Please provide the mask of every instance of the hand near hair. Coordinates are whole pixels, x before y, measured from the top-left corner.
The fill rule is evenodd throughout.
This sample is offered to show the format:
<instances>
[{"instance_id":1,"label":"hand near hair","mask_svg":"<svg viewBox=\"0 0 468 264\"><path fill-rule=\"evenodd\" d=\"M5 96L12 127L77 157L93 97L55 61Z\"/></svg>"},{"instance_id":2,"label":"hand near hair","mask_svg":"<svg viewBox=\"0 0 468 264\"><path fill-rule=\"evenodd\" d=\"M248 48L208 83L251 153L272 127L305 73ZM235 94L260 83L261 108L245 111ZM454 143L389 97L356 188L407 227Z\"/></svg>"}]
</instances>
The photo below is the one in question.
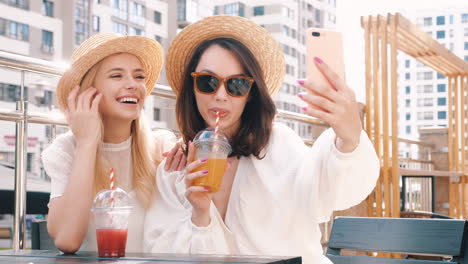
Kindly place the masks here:
<instances>
[{"instance_id":1,"label":"hand near hair","mask_svg":"<svg viewBox=\"0 0 468 264\"><path fill-rule=\"evenodd\" d=\"M208 188L201 186L193 186L193 181L198 178L202 177L206 175L206 171L202 171L194 172L194 170L201 166L207 160L200 159L194 160L195 155L195 151L193 143L189 141L189 148L187 160L188 164L186 168L187 173L185 177L185 182L187 187L185 195L193 207L192 212L192 222L197 226L208 226L211 220L210 217L210 206L212 198Z\"/></svg>"},{"instance_id":2,"label":"hand near hair","mask_svg":"<svg viewBox=\"0 0 468 264\"><path fill-rule=\"evenodd\" d=\"M359 143L362 127L357 104L353 90L348 87L342 78L341 78L319 58L315 58L314 62L332 87L315 85L313 80L299 80L298 83L308 91L297 95L308 104L301 109L307 114L322 120L329 124L332 128L337 136L336 143L336 147L343 152L350 152L354 150Z\"/></svg>"},{"instance_id":3,"label":"hand near hair","mask_svg":"<svg viewBox=\"0 0 468 264\"><path fill-rule=\"evenodd\" d=\"M68 97L68 108L65 112L65 116L68 124L73 133L77 144L97 143L101 140L102 134L102 122L99 111L99 104L102 98L102 94L98 93L97 88L91 87L84 91L79 95L77 95L80 87L76 86L70 93Z\"/></svg>"},{"instance_id":4,"label":"hand near hair","mask_svg":"<svg viewBox=\"0 0 468 264\"><path fill-rule=\"evenodd\" d=\"M165 170L169 172L176 171L181 171L186 167L187 163L187 159L186 155L185 155L182 147L183 143L182 139L179 139L172 149L168 152L164 152L162 156L166 158L164 169Z\"/></svg>"}]
</instances>

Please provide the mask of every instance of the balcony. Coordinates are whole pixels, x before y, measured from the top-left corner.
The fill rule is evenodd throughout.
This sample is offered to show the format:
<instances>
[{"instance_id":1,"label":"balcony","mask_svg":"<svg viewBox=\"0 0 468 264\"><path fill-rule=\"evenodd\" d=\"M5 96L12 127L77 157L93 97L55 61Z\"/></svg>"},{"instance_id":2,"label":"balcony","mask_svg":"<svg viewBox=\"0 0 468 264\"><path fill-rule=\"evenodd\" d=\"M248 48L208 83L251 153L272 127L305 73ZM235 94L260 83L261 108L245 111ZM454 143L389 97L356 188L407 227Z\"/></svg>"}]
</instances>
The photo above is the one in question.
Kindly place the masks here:
<instances>
[{"instance_id":1,"label":"balcony","mask_svg":"<svg viewBox=\"0 0 468 264\"><path fill-rule=\"evenodd\" d=\"M45 43L41 44L41 50L43 53L50 54L54 54L54 47L52 45L44 44Z\"/></svg>"}]
</instances>

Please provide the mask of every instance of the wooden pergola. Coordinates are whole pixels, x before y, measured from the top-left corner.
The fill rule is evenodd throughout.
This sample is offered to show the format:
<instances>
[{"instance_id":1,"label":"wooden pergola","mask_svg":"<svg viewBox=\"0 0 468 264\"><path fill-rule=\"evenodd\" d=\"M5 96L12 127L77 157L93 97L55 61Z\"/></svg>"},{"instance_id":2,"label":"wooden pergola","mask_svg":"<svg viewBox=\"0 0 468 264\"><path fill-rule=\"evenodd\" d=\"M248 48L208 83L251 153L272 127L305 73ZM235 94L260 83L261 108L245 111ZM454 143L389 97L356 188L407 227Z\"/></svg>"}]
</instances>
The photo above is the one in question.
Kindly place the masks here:
<instances>
[{"instance_id":1,"label":"wooden pergola","mask_svg":"<svg viewBox=\"0 0 468 264\"><path fill-rule=\"evenodd\" d=\"M458 218L466 218L465 201L465 185L467 181L466 158L466 139L468 112L467 114L468 70L468 63L459 58L427 34L398 13L394 14L361 17L361 24L365 31L366 101L366 131L375 144L376 151L381 161L381 176L373 194L368 199L368 215L380 217L400 217L400 183L398 123L398 91L397 52L401 51L430 67L434 70L448 77L448 151L449 171L446 176L451 178L449 185L449 215Z\"/></svg>"}]
</instances>

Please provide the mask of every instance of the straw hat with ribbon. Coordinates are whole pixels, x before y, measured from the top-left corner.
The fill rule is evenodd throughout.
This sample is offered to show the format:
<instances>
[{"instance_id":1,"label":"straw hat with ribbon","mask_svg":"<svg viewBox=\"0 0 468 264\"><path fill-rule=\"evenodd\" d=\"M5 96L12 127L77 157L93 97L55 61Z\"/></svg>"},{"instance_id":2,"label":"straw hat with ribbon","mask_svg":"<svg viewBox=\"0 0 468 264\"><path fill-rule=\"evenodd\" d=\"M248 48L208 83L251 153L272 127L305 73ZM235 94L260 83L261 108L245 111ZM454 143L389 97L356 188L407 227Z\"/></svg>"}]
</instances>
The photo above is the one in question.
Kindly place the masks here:
<instances>
[{"instance_id":1,"label":"straw hat with ribbon","mask_svg":"<svg viewBox=\"0 0 468 264\"><path fill-rule=\"evenodd\" d=\"M221 15L207 17L189 25L177 35L170 45L166 59L166 72L167 78L175 94L178 94L182 86L184 78L184 71L190 59L198 46L205 41L218 38L231 38L241 42L250 50L259 64L265 81L269 90L270 95L274 95L281 88L285 73L285 60L280 45L271 35L268 31L251 20L239 16Z\"/></svg>"},{"instance_id":2,"label":"straw hat with ribbon","mask_svg":"<svg viewBox=\"0 0 468 264\"><path fill-rule=\"evenodd\" d=\"M67 99L70 92L73 88L80 84L83 78L90 68L103 59L108 56L119 53L129 53L135 56L139 59L146 74L146 83L147 95L150 94L159 76L163 62L163 51L161 45L156 41L146 37L140 36L123 36L113 33L101 33L91 37L82 43L74 52L71 58L71 67L62 76L57 86L56 94L57 98L57 102L61 110L68 109Z\"/></svg>"}]
</instances>

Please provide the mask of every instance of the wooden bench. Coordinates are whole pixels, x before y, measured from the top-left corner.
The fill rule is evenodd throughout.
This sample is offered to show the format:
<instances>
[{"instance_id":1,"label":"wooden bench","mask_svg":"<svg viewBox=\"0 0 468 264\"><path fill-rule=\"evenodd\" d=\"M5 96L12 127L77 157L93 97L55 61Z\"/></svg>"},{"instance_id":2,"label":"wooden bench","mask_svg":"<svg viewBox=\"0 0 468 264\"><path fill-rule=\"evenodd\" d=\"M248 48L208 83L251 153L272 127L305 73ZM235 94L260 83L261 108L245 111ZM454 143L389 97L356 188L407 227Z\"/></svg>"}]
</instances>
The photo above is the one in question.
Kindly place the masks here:
<instances>
[{"instance_id":1,"label":"wooden bench","mask_svg":"<svg viewBox=\"0 0 468 264\"><path fill-rule=\"evenodd\" d=\"M405 264L414 263L441 264L453 263L468 264L468 258L464 257L468 250L467 231L468 226L466 221L451 219L413 219L391 218L363 218L341 217L334 220L326 255L335 264ZM401 258L386 258L369 256L365 254L357 255L344 255L342 250L362 252L377 252L400 253L404 255L423 256L427 259L431 256L440 257L433 260L428 260Z\"/></svg>"}]
</instances>

